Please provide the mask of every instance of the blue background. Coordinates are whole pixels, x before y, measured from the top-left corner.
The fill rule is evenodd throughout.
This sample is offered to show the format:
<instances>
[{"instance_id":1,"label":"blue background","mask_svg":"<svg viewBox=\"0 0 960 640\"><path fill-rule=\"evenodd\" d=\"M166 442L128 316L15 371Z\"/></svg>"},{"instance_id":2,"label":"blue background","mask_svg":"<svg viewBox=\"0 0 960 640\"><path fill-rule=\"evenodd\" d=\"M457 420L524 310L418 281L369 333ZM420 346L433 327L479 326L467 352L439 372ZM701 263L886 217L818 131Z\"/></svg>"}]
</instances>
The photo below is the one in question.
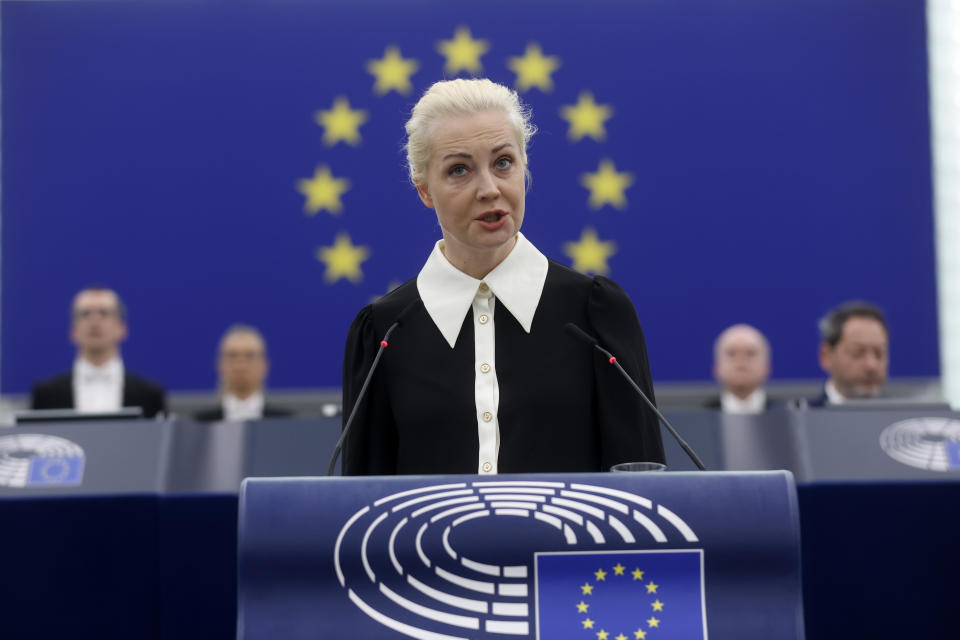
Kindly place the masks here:
<instances>
[{"instance_id":1,"label":"blue background","mask_svg":"<svg viewBox=\"0 0 960 640\"><path fill-rule=\"evenodd\" d=\"M354 313L391 284L415 276L439 232L433 213L422 207L402 168L402 126L417 95L444 73L436 44L463 25L490 42L483 73L512 86L506 60L534 41L562 60L551 92L525 91L540 130L529 152L534 181L523 232L549 256L568 263L562 247L588 226L619 245L609 274L631 294L647 334L655 380L709 379L712 340L729 323L748 321L767 333L773 345L775 378L818 378L816 320L828 308L850 298L868 298L888 309L893 337L892 376L936 376L938 371L924 4L907 0L833 0L641 2L492 2L467 6L429 2L183 1L2 3L2 390L24 392L32 381L68 367L74 351L67 338L69 300L80 287L99 281L115 287L129 304L131 334L123 350L127 366L177 389L213 388L215 344L227 325L241 320L261 327L271 347L273 388L339 386L343 339ZM341 94L370 114L359 147L324 147L313 115ZM635 177L625 210L590 210L579 176L607 157ZM342 231L372 250L361 283L326 283L314 253ZM571 142L558 110L586 89L615 110L605 142ZM307 216L295 184L322 163L352 182L341 215ZM366 64L392 43L420 63L411 94L376 96Z\"/></svg>"}]
</instances>

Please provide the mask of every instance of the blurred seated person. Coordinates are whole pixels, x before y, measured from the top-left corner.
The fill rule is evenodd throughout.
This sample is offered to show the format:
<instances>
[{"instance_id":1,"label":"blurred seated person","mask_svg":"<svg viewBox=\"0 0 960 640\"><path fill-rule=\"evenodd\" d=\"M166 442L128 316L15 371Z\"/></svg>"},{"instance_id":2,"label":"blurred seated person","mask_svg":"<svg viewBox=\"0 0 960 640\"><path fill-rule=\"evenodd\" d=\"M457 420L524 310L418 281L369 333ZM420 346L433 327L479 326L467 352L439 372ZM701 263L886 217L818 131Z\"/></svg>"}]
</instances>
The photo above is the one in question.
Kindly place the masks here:
<instances>
[{"instance_id":1,"label":"blurred seated person","mask_svg":"<svg viewBox=\"0 0 960 640\"><path fill-rule=\"evenodd\" d=\"M832 310L819 321L821 339L819 358L820 366L829 376L822 392L818 397L808 400L808 406L815 407L841 404L850 399L860 400L878 397L886 380L888 371L889 341L888 329L884 313L877 307L864 301L852 301L844 304Z\"/></svg>"},{"instance_id":2,"label":"blurred seated person","mask_svg":"<svg viewBox=\"0 0 960 640\"><path fill-rule=\"evenodd\" d=\"M764 335L752 326L745 324L736 324L726 329L719 335L714 344L714 377L723 388L720 396L712 399L705 404L707 408L721 409L724 413L739 414L759 414L770 408L771 402L766 396L764 386L771 373L770 345Z\"/></svg>"},{"instance_id":3,"label":"blurred seated person","mask_svg":"<svg viewBox=\"0 0 960 640\"><path fill-rule=\"evenodd\" d=\"M271 417L282 417L294 415L289 410L266 403L264 385L269 367L265 341L259 331L251 326L238 324L229 328L220 341L217 366L220 379L220 405L196 412L195 418L200 421L222 421L239 422Z\"/></svg>"},{"instance_id":4,"label":"blurred seated person","mask_svg":"<svg viewBox=\"0 0 960 640\"><path fill-rule=\"evenodd\" d=\"M120 344L127 338L126 307L115 291L105 287L93 286L81 290L73 299L70 339L77 348L77 356L72 371L35 384L32 390L31 409L72 409L88 413L100 413L117 411L125 407L140 407L147 418L166 411L165 391L162 387L126 370L120 354Z\"/></svg>"}]
</instances>

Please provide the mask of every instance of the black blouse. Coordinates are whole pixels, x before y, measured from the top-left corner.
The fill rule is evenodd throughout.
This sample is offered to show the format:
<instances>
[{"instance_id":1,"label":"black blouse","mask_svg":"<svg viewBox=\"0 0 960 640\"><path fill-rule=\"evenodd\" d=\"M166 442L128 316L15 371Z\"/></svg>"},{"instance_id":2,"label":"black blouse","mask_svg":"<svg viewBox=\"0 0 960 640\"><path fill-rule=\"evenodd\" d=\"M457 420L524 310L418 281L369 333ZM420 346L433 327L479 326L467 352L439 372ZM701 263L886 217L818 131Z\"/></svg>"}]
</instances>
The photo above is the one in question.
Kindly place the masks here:
<instances>
[{"instance_id":1,"label":"black blouse","mask_svg":"<svg viewBox=\"0 0 960 640\"><path fill-rule=\"evenodd\" d=\"M618 372L594 348L568 334L564 325L575 322L610 351L650 398L654 399L644 336L633 305L624 291L610 279L599 276L590 278L552 260L529 335L503 305L496 305L495 340L499 401L500 442L498 472L582 472L606 470L616 463L631 461L665 461L657 419ZM475 349L472 317L469 309L453 350L449 346L421 302L405 313L403 324L393 333L343 448L344 475L431 474L476 474L479 449L475 397ZM419 298L415 278L360 311L350 329L346 343L343 377L343 420L350 414L384 333L406 307Z\"/></svg>"}]
</instances>

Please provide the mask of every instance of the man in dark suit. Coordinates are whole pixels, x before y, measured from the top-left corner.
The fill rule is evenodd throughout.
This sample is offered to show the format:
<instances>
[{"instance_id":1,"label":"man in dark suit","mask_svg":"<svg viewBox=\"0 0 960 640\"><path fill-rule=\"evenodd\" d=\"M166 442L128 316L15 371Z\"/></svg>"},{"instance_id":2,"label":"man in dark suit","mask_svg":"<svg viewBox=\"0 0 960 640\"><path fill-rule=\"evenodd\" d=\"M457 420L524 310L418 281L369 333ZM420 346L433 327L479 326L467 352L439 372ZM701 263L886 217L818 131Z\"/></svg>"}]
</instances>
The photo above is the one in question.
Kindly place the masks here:
<instances>
[{"instance_id":1,"label":"man in dark suit","mask_svg":"<svg viewBox=\"0 0 960 640\"><path fill-rule=\"evenodd\" d=\"M887 377L889 361L889 335L884 313L877 306L861 301L852 301L844 304L832 310L819 321L821 340L819 355L820 366L829 376L820 395L807 401L807 405L813 407L841 404L850 399L862 400L879 396Z\"/></svg>"},{"instance_id":2,"label":"man in dark suit","mask_svg":"<svg viewBox=\"0 0 960 640\"><path fill-rule=\"evenodd\" d=\"M119 345L127 338L126 309L116 292L105 287L89 287L79 292L73 299L70 338L77 348L77 357L72 370L33 385L31 405L33 409L75 409L82 412L111 412L126 407L141 407L146 417L153 417L167 409L164 388L126 370L120 355Z\"/></svg>"},{"instance_id":3,"label":"man in dark suit","mask_svg":"<svg viewBox=\"0 0 960 640\"><path fill-rule=\"evenodd\" d=\"M266 403L264 385L269 367L265 342L259 331L251 326L238 324L229 328L220 341L217 366L219 372L221 397L219 405L197 412L195 418L201 421L240 421L253 420L269 417L281 417L293 415L291 411Z\"/></svg>"},{"instance_id":4,"label":"man in dark suit","mask_svg":"<svg viewBox=\"0 0 960 640\"><path fill-rule=\"evenodd\" d=\"M738 324L727 328L719 335L714 344L714 377L723 387L721 395L706 402L706 408L721 409L726 413L747 414L758 414L770 408L771 403L765 392L764 386L771 373L771 365L770 346L765 336L754 327L744 324Z\"/></svg>"}]
</instances>

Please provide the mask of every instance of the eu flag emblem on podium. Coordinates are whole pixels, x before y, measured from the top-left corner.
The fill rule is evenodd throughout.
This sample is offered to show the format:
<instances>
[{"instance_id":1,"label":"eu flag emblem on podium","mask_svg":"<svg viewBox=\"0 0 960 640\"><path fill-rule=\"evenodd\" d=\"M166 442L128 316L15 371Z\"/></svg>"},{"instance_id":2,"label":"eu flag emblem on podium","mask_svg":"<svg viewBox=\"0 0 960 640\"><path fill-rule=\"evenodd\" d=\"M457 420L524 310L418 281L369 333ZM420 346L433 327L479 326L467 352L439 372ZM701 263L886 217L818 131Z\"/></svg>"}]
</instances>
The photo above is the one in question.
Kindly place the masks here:
<instances>
[{"instance_id":1,"label":"eu flag emblem on podium","mask_svg":"<svg viewBox=\"0 0 960 640\"><path fill-rule=\"evenodd\" d=\"M538 636L541 640L666 640L670 639L701 640L706 639L702 553L699 549L683 551L637 551L536 553L536 605Z\"/></svg>"},{"instance_id":2,"label":"eu flag emblem on podium","mask_svg":"<svg viewBox=\"0 0 960 640\"><path fill-rule=\"evenodd\" d=\"M81 456L36 456L31 459L27 483L28 486L42 486L46 485L67 486L80 485L82 480L85 458Z\"/></svg>"}]
</instances>

